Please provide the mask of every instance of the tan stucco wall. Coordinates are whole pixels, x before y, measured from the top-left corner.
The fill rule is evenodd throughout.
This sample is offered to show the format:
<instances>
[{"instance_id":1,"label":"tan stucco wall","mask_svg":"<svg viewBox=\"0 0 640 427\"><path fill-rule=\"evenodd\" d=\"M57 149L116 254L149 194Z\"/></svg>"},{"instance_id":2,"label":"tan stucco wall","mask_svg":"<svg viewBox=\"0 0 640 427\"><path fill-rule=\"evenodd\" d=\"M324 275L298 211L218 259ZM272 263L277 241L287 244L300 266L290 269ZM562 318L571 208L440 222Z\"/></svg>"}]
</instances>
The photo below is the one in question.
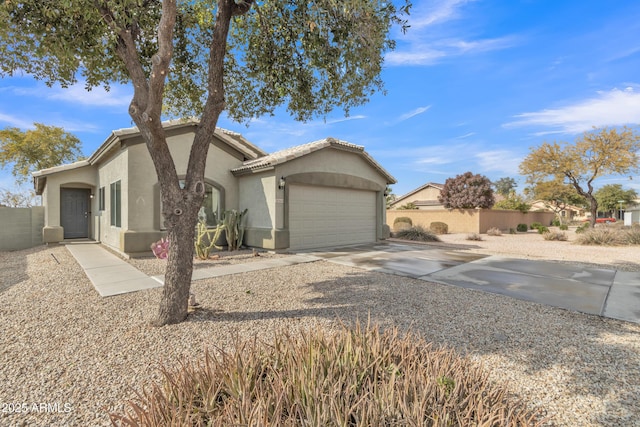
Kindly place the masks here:
<instances>
[{"instance_id":1,"label":"tan stucco wall","mask_svg":"<svg viewBox=\"0 0 640 427\"><path fill-rule=\"evenodd\" d=\"M43 236L42 232L44 224L44 207L38 206L29 208L18 208L0 207L0 224L2 224L0 231L0 250L17 250L29 248L39 245L43 243Z\"/></svg>"},{"instance_id":2,"label":"tan stucco wall","mask_svg":"<svg viewBox=\"0 0 640 427\"><path fill-rule=\"evenodd\" d=\"M95 169L91 166L85 166L79 168L55 173L47 176L45 185L42 196L43 206L45 206L43 239L45 243L56 242L62 240L63 231L60 225L60 188L85 188L90 190L93 195L97 194L96 181L97 183L97 175ZM93 222L92 217L97 214L98 205L96 196L90 202L90 206L91 214L89 220L89 236L93 238L95 231L92 226Z\"/></svg>"},{"instance_id":3,"label":"tan stucco wall","mask_svg":"<svg viewBox=\"0 0 640 427\"><path fill-rule=\"evenodd\" d=\"M376 204L377 234L379 238L389 237L385 224L385 206L383 193L386 187L386 179L368 162L358 154L332 148L326 148L292 160L259 173L240 176L240 209L249 208L245 241L247 245L273 249L285 249L289 247L288 212L288 187L294 184L303 184L313 186L340 187L373 191L377 192ZM281 177L285 178L285 189L279 189L278 185Z\"/></svg>"},{"instance_id":4,"label":"tan stucco wall","mask_svg":"<svg viewBox=\"0 0 640 427\"><path fill-rule=\"evenodd\" d=\"M128 169L129 181L128 230L137 231L160 230L160 195L156 172L152 161L145 144L140 143L132 144L128 143L129 160ZM205 173L205 179L224 189L223 209L238 209L238 182L229 170L242 164L241 160L212 144L208 151ZM176 168L176 172L180 178L186 175L191 144L194 134L190 132L182 135L169 135L167 140Z\"/></svg>"},{"instance_id":5,"label":"tan stucco wall","mask_svg":"<svg viewBox=\"0 0 640 427\"><path fill-rule=\"evenodd\" d=\"M126 253L140 253L148 250L150 242L157 240L163 235L160 210L160 192L156 171L146 146L139 136L126 141L124 147L99 164L99 177L101 185L105 187L105 211L98 213L99 217L95 222L95 227L100 229L100 240L106 244ZM230 169L241 165L242 160L212 143L208 152L205 179L216 187L222 187L222 209L238 209L238 179L230 173ZM176 132L167 134L167 142L176 166L178 177L185 177L191 145L194 135L193 131L182 134ZM110 226L110 184L121 179L122 227Z\"/></svg>"},{"instance_id":6,"label":"tan stucco wall","mask_svg":"<svg viewBox=\"0 0 640 427\"><path fill-rule=\"evenodd\" d=\"M286 185L297 184L315 185L347 188L372 191L376 191L376 235L378 239L388 238L388 231L385 226L386 214L386 204L384 198L384 194L387 184L386 178L359 154L331 148L327 148L275 167L275 178L285 177ZM288 192L284 191L283 229L288 230ZM279 242L284 245L284 238Z\"/></svg>"},{"instance_id":7,"label":"tan stucco wall","mask_svg":"<svg viewBox=\"0 0 640 427\"><path fill-rule=\"evenodd\" d=\"M312 153L294 160L276 166L275 172L275 176L279 178L283 176L288 179L291 175L302 174L307 174L315 172L334 174L338 177L345 176L343 180L337 180L331 185L354 188L354 184L353 180L348 180L348 177L357 177L375 183L375 188L366 188L371 190L382 191L386 188L386 182L385 178L358 154L332 148L327 148ZM314 184L311 181L307 184Z\"/></svg>"},{"instance_id":8,"label":"tan stucco wall","mask_svg":"<svg viewBox=\"0 0 640 427\"><path fill-rule=\"evenodd\" d=\"M278 242L282 241L281 232L274 229L282 229L283 215L283 191L277 188L277 180L273 171L268 171L239 177L239 210L248 209L244 242L249 246L260 247L268 249L279 249Z\"/></svg>"},{"instance_id":9,"label":"tan stucco wall","mask_svg":"<svg viewBox=\"0 0 640 427\"><path fill-rule=\"evenodd\" d=\"M495 227L507 233L511 228L515 229L520 222L529 225L536 221L545 225L549 225L554 217L553 213L545 212L534 212L522 213L518 211L504 210L443 210L387 210L387 223L393 232L394 220L398 217L407 217L411 218L413 225L418 225L428 228L432 222L443 222L447 224L449 233L485 233L489 229Z\"/></svg>"},{"instance_id":10,"label":"tan stucco wall","mask_svg":"<svg viewBox=\"0 0 640 427\"><path fill-rule=\"evenodd\" d=\"M247 227L267 228L271 229L276 225L276 197L283 198L282 191L277 189L276 177L272 173L264 172L259 174L242 176L239 180L239 210L248 209L247 222Z\"/></svg>"},{"instance_id":11,"label":"tan stucco wall","mask_svg":"<svg viewBox=\"0 0 640 427\"><path fill-rule=\"evenodd\" d=\"M127 212L129 205L128 189L129 187L129 177L127 173L129 152L125 149L121 149L109 158L101 163L98 168L100 186L105 188L105 211L98 212L99 240L105 244L120 250L120 234L122 230L126 230L128 226ZM121 227L112 226L110 222L111 218L111 193L110 188L111 184L119 180L121 181ZM95 194L99 194L97 189ZM99 197L94 197L95 201Z\"/></svg>"}]
</instances>

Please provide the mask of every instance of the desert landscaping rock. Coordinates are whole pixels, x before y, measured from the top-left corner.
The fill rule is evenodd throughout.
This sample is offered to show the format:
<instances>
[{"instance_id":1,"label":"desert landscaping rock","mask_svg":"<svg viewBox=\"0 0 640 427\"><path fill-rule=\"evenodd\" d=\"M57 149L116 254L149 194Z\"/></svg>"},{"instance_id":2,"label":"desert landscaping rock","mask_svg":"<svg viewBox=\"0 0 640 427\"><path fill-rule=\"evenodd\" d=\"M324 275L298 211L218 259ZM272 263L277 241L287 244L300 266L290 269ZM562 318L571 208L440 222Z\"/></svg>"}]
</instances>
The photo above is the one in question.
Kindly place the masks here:
<instances>
[{"instance_id":1,"label":"desert landscaping rock","mask_svg":"<svg viewBox=\"0 0 640 427\"><path fill-rule=\"evenodd\" d=\"M394 326L419 334L438 345L448 346L470 355L486 368L494 381L506 384L515 397L524 400L548 416L548 425L569 426L640 426L640 325L576 313L501 296L353 268L321 261L198 281L191 286L201 307L194 310L185 323L159 328L148 326L155 314L162 290L154 289L102 299L63 245L12 252L0 252L0 322L3 332L0 338L0 425L16 426L29 425L110 425L108 412L120 410L124 401L133 397L143 384L159 380L158 365L176 368L183 361L202 357L205 349L229 348L236 339L268 340L281 329L332 328L339 323L371 320L385 327ZM591 247L586 251L570 242L547 242L536 234L487 236L480 242L467 242L464 235L444 235L442 244L474 252L546 259L638 269L638 247L607 248ZM158 274L156 260L131 261L148 274ZM224 254L221 261L242 262ZM16 414L17 405L27 409Z\"/></svg>"}]
</instances>

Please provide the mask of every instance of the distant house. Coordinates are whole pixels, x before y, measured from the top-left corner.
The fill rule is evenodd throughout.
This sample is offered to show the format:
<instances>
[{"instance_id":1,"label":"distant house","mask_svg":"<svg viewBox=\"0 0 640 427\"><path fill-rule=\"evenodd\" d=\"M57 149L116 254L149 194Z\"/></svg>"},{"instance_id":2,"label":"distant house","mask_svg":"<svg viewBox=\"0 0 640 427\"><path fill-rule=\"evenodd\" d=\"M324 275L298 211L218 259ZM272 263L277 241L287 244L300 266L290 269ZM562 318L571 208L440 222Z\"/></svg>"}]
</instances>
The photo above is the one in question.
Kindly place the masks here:
<instances>
[{"instance_id":1,"label":"distant house","mask_svg":"<svg viewBox=\"0 0 640 427\"><path fill-rule=\"evenodd\" d=\"M581 207L571 205L567 205L564 209L559 212L559 215L563 218L561 219L570 221L574 220L582 220L588 217L588 213L586 209ZM531 203L531 211L544 211L555 212L555 210L551 208L548 201L540 200L536 200Z\"/></svg>"},{"instance_id":2,"label":"distant house","mask_svg":"<svg viewBox=\"0 0 640 427\"><path fill-rule=\"evenodd\" d=\"M395 199L389 206L390 209L397 209L410 203L414 204L418 210L428 210L443 209L443 206L438 199L444 184L441 184L430 182Z\"/></svg>"},{"instance_id":3,"label":"distant house","mask_svg":"<svg viewBox=\"0 0 640 427\"><path fill-rule=\"evenodd\" d=\"M206 198L203 206L208 219L219 218L226 209L248 210L245 244L254 247L279 250L304 249L372 242L385 236L385 188L397 181L360 146L331 138L324 139L268 154L235 132L217 129L211 138L205 173ZM42 198L45 209L43 243L58 242L66 239L85 238L93 239L129 255L149 253L151 243L165 235L164 221L161 214L160 190L154 166L140 132L135 127L114 131L88 159L39 171L33 173L35 190ZM194 120L186 121L178 120L164 123L168 145L174 159L179 179L185 177L190 148L198 123Z\"/></svg>"}]
</instances>

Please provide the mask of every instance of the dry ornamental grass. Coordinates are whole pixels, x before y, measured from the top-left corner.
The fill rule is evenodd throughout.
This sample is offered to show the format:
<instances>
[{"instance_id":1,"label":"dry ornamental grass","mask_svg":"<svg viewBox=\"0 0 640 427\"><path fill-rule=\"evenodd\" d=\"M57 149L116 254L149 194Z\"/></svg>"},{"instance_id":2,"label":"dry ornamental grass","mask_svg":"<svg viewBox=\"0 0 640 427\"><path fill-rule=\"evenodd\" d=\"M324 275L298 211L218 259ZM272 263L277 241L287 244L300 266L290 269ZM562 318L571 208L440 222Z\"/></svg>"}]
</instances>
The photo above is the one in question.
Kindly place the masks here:
<instances>
[{"instance_id":1,"label":"dry ornamental grass","mask_svg":"<svg viewBox=\"0 0 640 427\"><path fill-rule=\"evenodd\" d=\"M506 389L491 382L485 370L478 364L449 350L439 349L412 335L400 336L396 327L383 332L377 327L362 327L357 323L354 329L344 327L331 335L321 330L303 332L295 335L282 330L273 343L238 342L233 352L207 353L204 360L196 364L185 364L177 371L163 369L163 385L154 384L143 392L136 401L130 401L124 414L111 413L111 420L118 426L226 426L235 425L258 426L441 426L540 426L540 415L510 398Z\"/></svg>"}]
</instances>

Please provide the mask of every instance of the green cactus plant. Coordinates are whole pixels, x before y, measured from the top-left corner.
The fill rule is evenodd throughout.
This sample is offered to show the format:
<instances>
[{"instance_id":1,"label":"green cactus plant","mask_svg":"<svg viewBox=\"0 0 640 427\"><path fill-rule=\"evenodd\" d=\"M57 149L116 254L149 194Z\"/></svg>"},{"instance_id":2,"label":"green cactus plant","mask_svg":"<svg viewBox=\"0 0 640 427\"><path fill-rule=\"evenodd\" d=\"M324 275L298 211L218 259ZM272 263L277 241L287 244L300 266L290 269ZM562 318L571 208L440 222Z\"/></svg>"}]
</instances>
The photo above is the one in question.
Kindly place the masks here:
<instances>
[{"instance_id":1,"label":"green cactus plant","mask_svg":"<svg viewBox=\"0 0 640 427\"><path fill-rule=\"evenodd\" d=\"M242 244L245 228L245 222L248 208L241 212L236 210L231 210L225 211L222 220L217 220L214 215L214 222L218 225L214 228L207 227L207 217L202 208L198 215L199 220L197 226L195 244L196 257L203 260L208 259L211 250L214 248L221 250L222 246L215 245L224 230L229 251L237 250Z\"/></svg>"},{"instance_id":2,"label":"green cactus plant","mask_svg":"<svg viewBox=\"0 0 640 427\"><path fill-rule=\"evenodd\" d=\"M224 228L221 223L217 221L214 213L214 222L218 223L215 228L208 229L206 215L202 207L198 215L199 220L197 226L195 244L196 257L199 259L204 260L208 259L211 251L214 247L219 250L223 248L215 244L218 240L220 235Z\"/></svg>"},{"instance_id":3,"label":"green cactus plant","mask_svg":"<svg viewBox=\"0 0 640 427\"><path fill-rule=\"evenodd\" d=\"M235 210L225 211L222 223L225 232L229 251L237 250L242 244L245 228L244 222L246 221L247 208L242 212Z\"/></svg>"}]
</instances>

